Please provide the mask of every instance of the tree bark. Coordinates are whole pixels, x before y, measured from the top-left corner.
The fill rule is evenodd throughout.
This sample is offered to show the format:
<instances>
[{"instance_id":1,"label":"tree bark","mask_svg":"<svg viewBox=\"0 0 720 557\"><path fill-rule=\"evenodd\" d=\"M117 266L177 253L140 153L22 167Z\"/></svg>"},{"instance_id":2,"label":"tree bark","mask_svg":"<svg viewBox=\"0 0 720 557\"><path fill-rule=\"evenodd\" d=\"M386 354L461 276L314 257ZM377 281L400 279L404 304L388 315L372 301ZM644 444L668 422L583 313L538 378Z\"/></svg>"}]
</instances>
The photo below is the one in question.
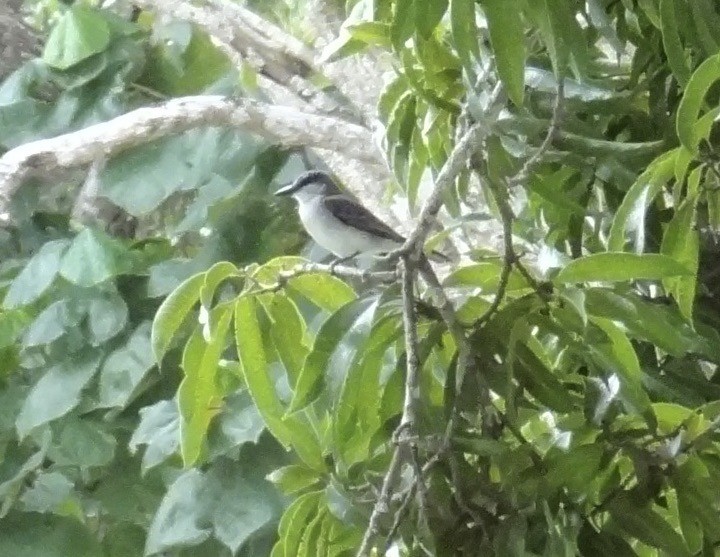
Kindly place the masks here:
<instances>
[{"instance_id":1,"label":"tree bark","mask_svg":"<svg viewBox=\"0 0 720 557\"><path fill-rule=\"evenodd\" d=\"M25 21L22 0L4 0L0 5L0 82L29 59L36 56L39 52L39 37Z\"/></svg>"}]
</instances>

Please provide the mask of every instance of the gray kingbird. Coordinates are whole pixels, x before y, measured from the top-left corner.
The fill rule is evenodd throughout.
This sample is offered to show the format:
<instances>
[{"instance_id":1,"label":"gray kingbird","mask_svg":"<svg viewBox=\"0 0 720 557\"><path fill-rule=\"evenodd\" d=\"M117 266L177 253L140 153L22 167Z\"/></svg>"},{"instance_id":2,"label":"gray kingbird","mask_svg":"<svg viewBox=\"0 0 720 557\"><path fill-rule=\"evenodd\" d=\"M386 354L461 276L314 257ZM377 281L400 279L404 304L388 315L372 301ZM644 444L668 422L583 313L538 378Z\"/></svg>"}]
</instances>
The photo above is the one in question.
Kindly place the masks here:
<instances>
[{"instance_id":1,"label":"gray kingbird","mask_svg":"<svg viewBox=\"0 0 720 557\"><path fill-rule=\"evenodd\" d=\"M343 261L359 255L386 253L398 249L406 239L395 231L350 195L341 191L329 174L318 170L311 170L302 174L292 183L276 191L274 195L283 196L290 195L298 201L298 211L301 222L314 241Z\"/></svg>"}]
</instances>

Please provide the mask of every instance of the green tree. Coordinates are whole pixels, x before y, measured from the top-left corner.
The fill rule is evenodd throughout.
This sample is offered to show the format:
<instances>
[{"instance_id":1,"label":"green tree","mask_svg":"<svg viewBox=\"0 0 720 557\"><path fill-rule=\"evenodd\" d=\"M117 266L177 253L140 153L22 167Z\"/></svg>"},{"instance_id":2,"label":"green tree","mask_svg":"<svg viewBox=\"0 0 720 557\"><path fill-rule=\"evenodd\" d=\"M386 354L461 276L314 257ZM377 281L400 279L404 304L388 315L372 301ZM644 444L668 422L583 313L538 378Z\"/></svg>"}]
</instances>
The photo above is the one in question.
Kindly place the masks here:
<instances>
[{"instance_id":1,"label":"green tree","mask_svg":"<svg viewBox=\"0 0 720 557\"><path fill-rule=\"evenodd\" d=\"M45 38L42 56L26 62L0 84L0 289L0 554L46 556L382 555L391 547L401 555L714 556L720 544L720 258L720 172L716 148L720 69L720 4L711 0L406 0L314 1L146 0L99 3L36 0L27 16ZM273 201L272 191L308 167L329 167L370 207L409 237L389 270L364 272L345 265L331 270L298 226L292 205ZM441 245L454 262L430 268L418 254Z\"/></svg>"}]
</instances>

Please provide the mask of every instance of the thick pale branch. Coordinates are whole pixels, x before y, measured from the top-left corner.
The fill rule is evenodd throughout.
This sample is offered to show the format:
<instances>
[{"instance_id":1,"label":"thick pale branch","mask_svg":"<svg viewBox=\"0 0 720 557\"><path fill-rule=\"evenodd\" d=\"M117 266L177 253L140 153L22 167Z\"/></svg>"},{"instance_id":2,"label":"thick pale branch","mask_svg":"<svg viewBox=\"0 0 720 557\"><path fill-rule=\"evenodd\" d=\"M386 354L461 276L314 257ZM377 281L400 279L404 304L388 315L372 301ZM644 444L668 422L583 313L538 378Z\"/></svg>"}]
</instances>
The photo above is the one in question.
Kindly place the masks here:
<instances>
[{"instance_id":1,"label":"thick pale branch","mask_svg":"<svg viewBox=\"0 0 720 557\"><path fill-rule=\"evenodd\" d=\"M46 174L59 170L86 166L98 159L110 157L130 148L164 137L204 126L229 126L260 135L286 147L305 146L329 149L366 162L383 165L384 161L377 150L367 148L372 141L371 135L365 128L334 118L301 112L292 108L265 104L243 99L231 99L220 96L194 96L175 99L156 106L137 109L106 122L93 125L78 131L52 138L28 143L11 150L0 158L0 213L6 212L11 195L20 187L24 178L34 172Z\"/></svg>"}]
</instances>

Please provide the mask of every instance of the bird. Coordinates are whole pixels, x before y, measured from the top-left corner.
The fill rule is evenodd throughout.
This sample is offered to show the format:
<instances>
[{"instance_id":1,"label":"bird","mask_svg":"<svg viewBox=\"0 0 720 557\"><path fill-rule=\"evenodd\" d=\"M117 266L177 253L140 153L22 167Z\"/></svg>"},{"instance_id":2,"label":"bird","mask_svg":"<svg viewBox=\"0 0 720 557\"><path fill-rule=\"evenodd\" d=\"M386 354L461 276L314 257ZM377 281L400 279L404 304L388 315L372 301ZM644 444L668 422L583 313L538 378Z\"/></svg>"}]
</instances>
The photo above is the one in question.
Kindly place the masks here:
<instances>
[{"instance_id":1,"label":"bird","mask_svg":"<svg viewBox=\"0 0 720 557\"><path fill-rule=\"evenodd\" d=\"M298 203L298 213L303 226L315 242L338 258L334 263L344 262L361 255L376 255L390 252L399 248L405 243L405 238L376 216L356 199L341 190L330 174L321 170L311 170L303 173L292 182L276 191L276 196L292 196Z\"/></svg>"}]
</instances>

